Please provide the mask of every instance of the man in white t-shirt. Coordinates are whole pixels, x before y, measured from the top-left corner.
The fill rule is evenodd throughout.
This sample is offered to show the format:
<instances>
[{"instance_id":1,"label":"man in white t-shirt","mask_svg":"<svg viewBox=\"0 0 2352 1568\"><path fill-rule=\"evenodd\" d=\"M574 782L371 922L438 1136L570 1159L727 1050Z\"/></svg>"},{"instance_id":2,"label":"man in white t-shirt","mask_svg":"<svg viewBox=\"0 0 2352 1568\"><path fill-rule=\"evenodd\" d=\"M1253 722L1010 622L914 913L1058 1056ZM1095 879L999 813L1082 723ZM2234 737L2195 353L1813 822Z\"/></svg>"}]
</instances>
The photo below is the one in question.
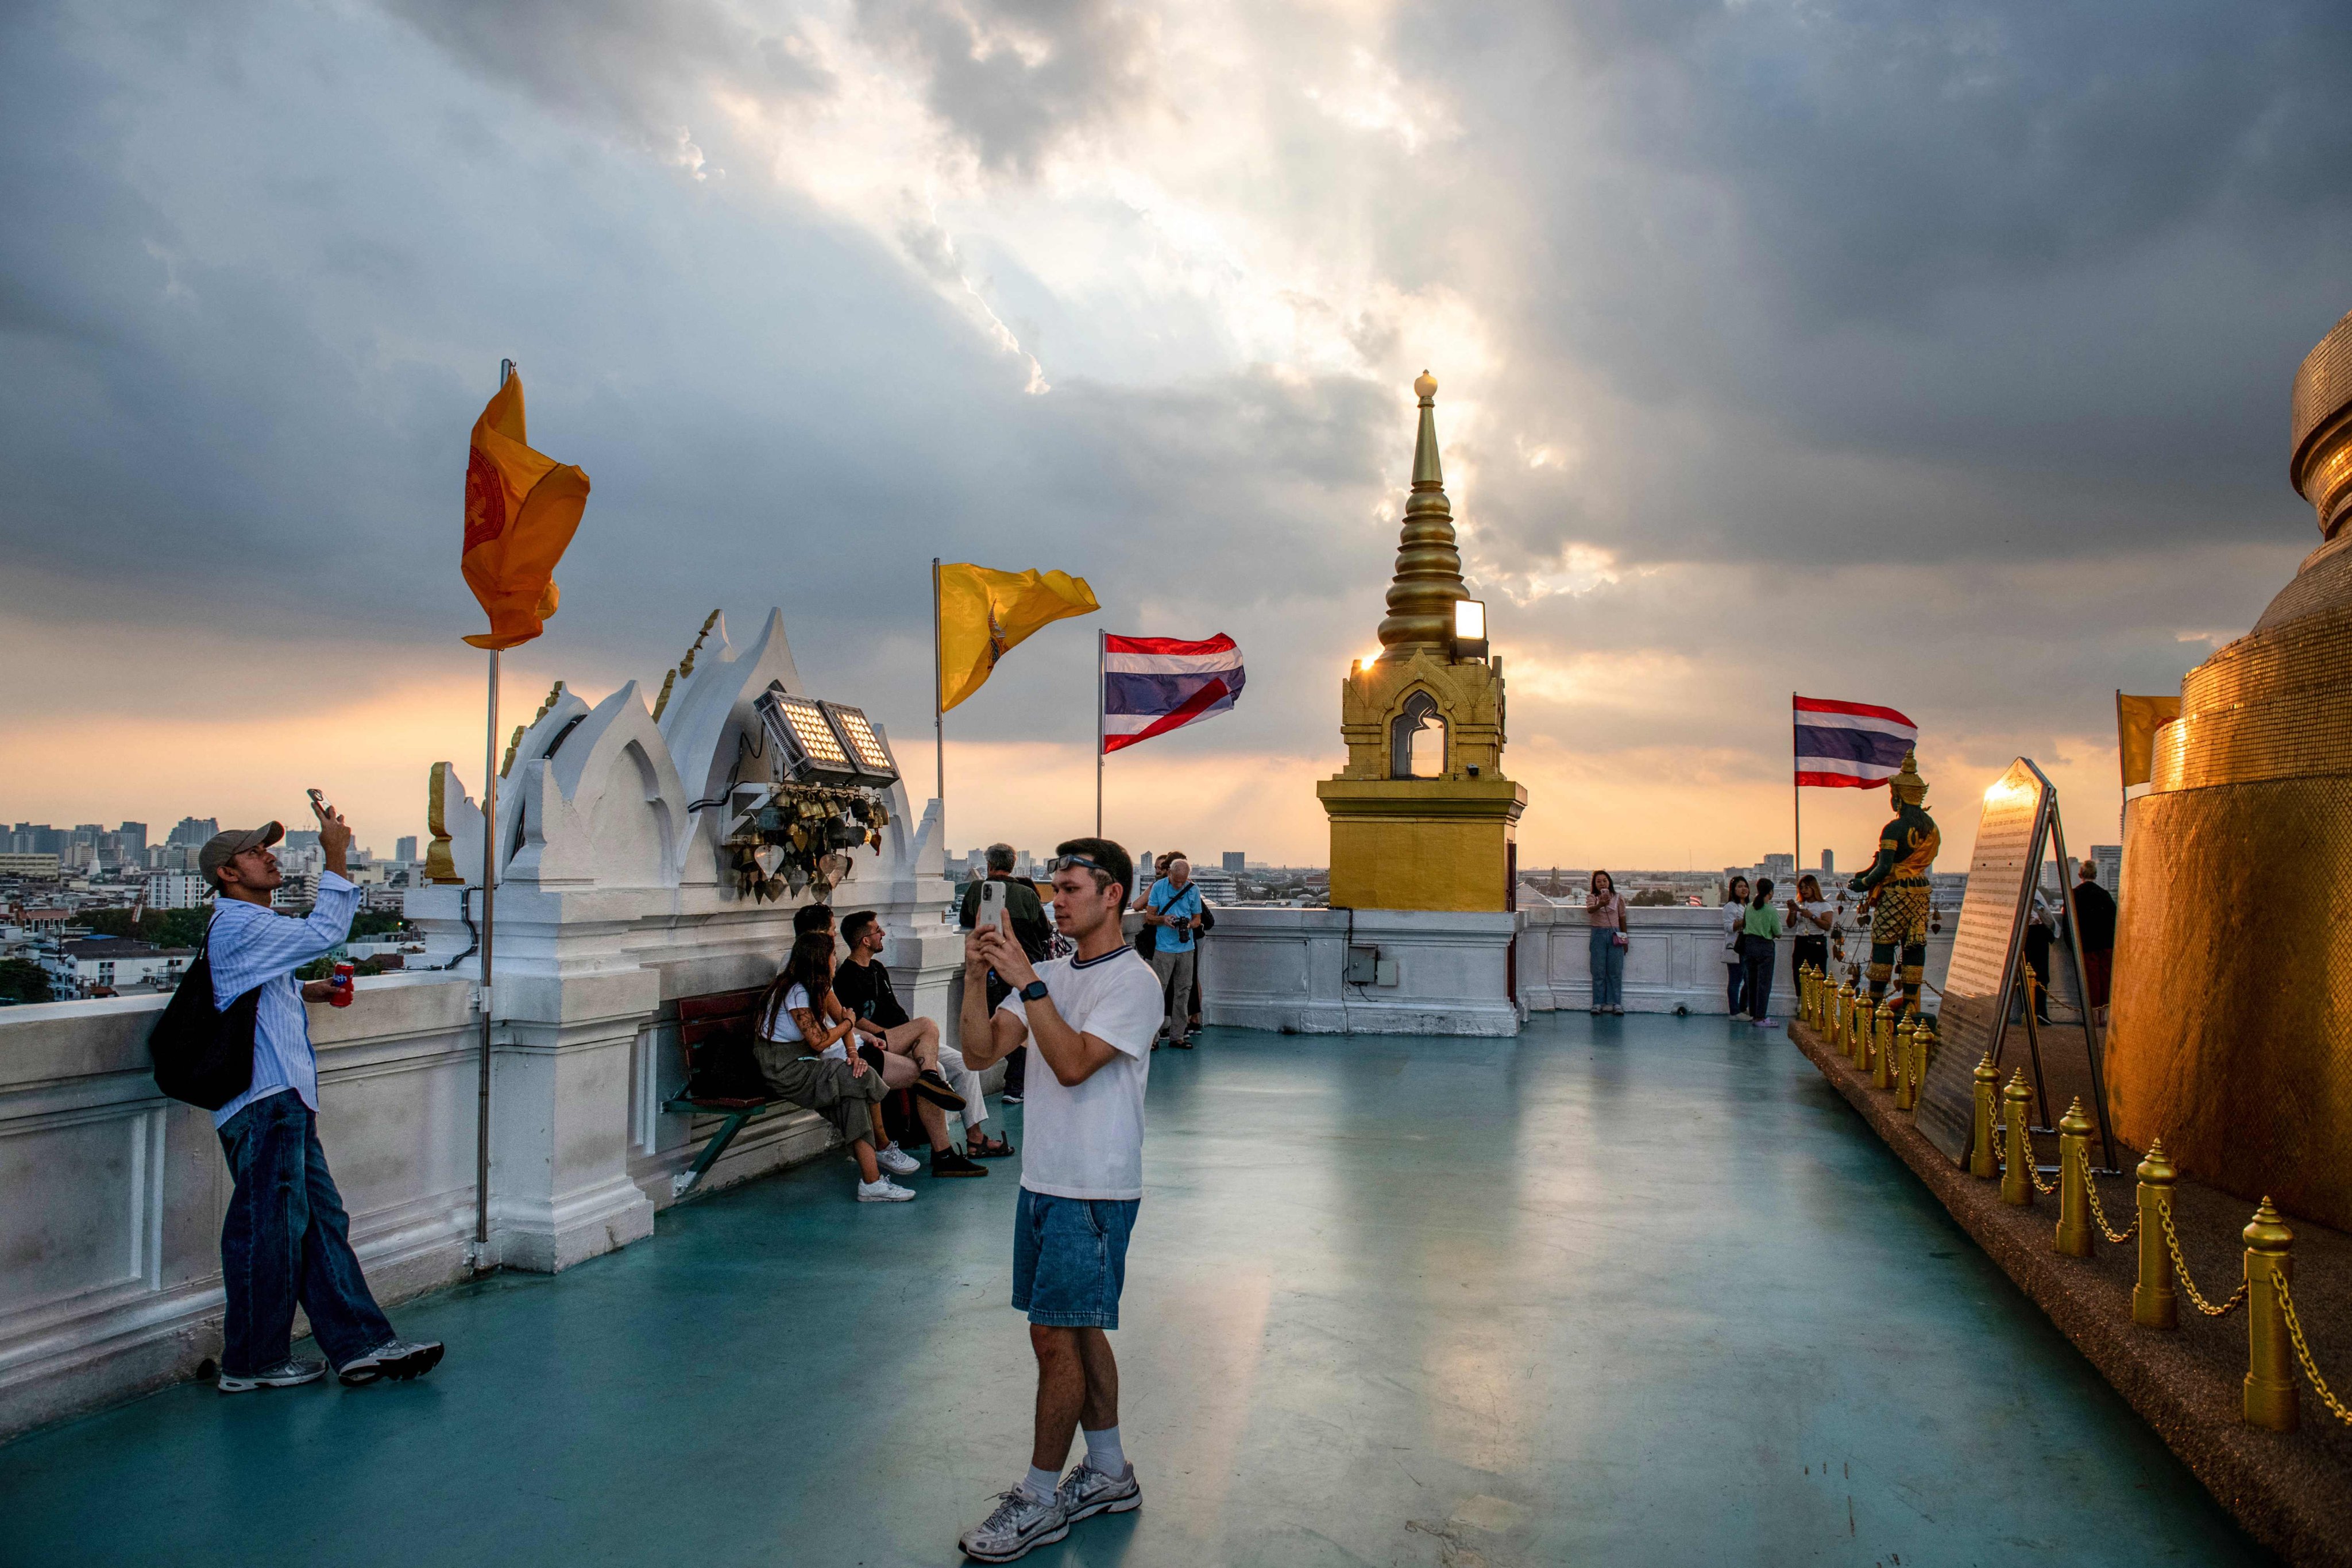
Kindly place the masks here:
<instances>
[{"instance_id":1,"label":"man in white t-shirt","mask_svg":"<svg viewBox=\"0 0 2352 1568\"><path fill-rule=\"evenodd\" d=\"M1051 866L1056 928L1076 943L1073 954L1033 965L1008 929L980 927L968 938L960 1042L966 1064L977 1070L1028 1042L1034 1046L1024 1110L1025 1144L1014 1239L1013 1305L1027 1312L1039 1383L1030 1471L960 1543L969 1556L985 1563L1009 1562L1064 1536L1076 1520L1139 1507L1139 1485L1122 1451L1118 1425L1118 1371L1106 1331L1116 1329L1128 1243L1142 1194L1141 1148L1150 1047L1161 1017L1162 997L1157 975L1123 938L1120 914L1134 876L1131 858L1106 838L1078 838L1059 845ZM1079 1427L1086 1438L1086 1458L1063 1479L1058 1470ZM1013 989L992 1016L986 1003L990 970Z\"/></svg>"}]
</instances>

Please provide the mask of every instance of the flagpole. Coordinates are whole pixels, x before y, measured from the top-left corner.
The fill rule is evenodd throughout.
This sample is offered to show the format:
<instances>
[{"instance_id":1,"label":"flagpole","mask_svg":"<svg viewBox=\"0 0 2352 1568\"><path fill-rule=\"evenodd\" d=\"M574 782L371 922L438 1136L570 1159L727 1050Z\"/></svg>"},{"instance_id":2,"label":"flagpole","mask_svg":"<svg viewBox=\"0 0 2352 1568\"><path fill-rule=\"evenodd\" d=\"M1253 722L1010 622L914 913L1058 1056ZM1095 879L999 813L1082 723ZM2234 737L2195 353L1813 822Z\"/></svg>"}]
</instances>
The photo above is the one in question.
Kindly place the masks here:
<instances>
[{"instance_id":1,"label":"flagpole","mask_svg":"<svg viewBox=\"0 0 2352 1568\"><path fill-rule=\"evenodd\" d=\"M1100 838L1103 833L1104 746L1106 738L1107 679L1107 635L1097 627L1097 676L1096 690L1097 715L1096 837Z\"/></svg>"},{"instance_id":2,"label":"flagpole","mask_svg":"<svg viewBox=\"0 0 2352 1568\"><path fill-rule=\"evenodd\" d=\"M494 907L496 875L499 699L500 681L500 650L488 650L484 783L482 796L484 828L479 974L480 1025L478 1082L477 1194L472 1269L484 1273L489 1266L489 1178L491 1122ZM501 390L516 371L514 361L501 359L498 384Z\"/></svg>"},{"instance_id":3,"label":"flagpole","mask_svg":"<svg viewBox=\"0 0 2352 1568\"><path fill-rule=\"evenodd\" d=\"M1791 701L1792 763L1792 813L1795 841L1794 868L1791 876L1791 894L1795 891L1794 884L1802 876L1801 813L1801 785L1796 780L1801 765L1801 756L1796 737L1797 694L1792 691Z\"/></svg>"},{"instance_id":4,"label":"flagpole","mask_svg":"<svg viewBox=\"0 0 2352 1568\"><path fill-rule=\"evenodd\" d=\"M940 807L940 842L943 851L945 847L943 685L940 621L940 558L934 557L931 563L931 574L934 644L935 740L936 793Z\"/></svg>"}]
</instances>

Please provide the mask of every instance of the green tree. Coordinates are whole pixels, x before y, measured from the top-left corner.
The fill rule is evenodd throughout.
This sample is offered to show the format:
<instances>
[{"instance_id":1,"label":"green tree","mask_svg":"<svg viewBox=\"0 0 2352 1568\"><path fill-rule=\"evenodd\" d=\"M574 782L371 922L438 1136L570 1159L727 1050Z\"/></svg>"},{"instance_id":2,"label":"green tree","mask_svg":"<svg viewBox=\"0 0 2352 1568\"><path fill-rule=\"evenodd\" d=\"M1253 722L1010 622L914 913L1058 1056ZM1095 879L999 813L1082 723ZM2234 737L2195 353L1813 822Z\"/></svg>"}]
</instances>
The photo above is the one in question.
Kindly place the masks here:
<instances>
[{"instance_id":1,"label":"green tree","mask_svg":"<svg viewBox=\"0 0 2352 1568\"><path fill-rule=\"evenodd\" d=\"M21 959L0 959L0 1000L14 1003L44 1003L52 1000L49 976L37 963Z\"/></svg>"}]
</instances>

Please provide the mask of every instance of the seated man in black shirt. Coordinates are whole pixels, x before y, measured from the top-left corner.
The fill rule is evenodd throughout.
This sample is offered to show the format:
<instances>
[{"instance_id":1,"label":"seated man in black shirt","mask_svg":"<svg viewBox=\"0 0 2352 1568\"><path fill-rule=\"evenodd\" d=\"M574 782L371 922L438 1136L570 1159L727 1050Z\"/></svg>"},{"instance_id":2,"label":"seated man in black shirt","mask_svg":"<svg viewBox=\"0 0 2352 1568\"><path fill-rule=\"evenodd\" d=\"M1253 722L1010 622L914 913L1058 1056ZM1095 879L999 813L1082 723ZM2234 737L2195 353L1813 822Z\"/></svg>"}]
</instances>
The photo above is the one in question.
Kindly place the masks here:
<instances>
[{"instance_id":1,"label":"seated man in black shirt","mask_svg":"<svg viewBox=\"0 0 2352 1568\"><path fill-rule=\"evenodd\" d=\"M987 879L1006 884L1006 915L1013 935L1033 964L1051 957L1053 932L1035 889L1030 882L1013 877L1017 854L1011 845L998 842L985 851ZM1008 1104L1022 1103L1028 1048L1024 1043L1007 1058L1003 1100ZM967 932L974 929L982 883L977 879L965 883L960 901L959 923ZM992 1013L1011 991L992 970L987 977L988 1001Z\"/></svg>"},{"instance_id":2,"label":"seated man in black shirt","mask_svg":"<svg viewBox=\"0 0 2352 1568\"><path fill-rule=\"evenodd\" d=\"M911 1018L897 997L887 968L877 958L887 936L876 913L864 910L848 915L841 921L841 933L849 952L834 974L833 995L855 1020L859 1035L890 1054L908 1056L926 1067L934 1067L962 1100L966 1138L966 1156L958 1156L950 1146L934 1147L932 1165L933 1175L971 1174L970 1158L1001 1157L1013 1152L1007 1140L988 1135L986 1102L979 1073L967 1068L959 1050L941 1042L937 1024L929 1018Z\"/></svg>"}]
</instances>

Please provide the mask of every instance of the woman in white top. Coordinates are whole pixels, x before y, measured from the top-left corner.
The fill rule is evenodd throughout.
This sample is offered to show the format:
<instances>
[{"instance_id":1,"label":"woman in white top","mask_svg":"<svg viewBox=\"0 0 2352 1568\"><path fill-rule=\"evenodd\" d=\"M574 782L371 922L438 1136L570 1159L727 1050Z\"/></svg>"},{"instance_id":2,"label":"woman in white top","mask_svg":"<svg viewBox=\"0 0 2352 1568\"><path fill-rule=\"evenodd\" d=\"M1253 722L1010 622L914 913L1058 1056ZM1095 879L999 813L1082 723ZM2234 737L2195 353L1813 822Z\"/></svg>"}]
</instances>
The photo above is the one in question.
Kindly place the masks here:
<instances>
[{"instance_id":1,"label":"woman in white top","mask_svg":"<svg viewBox=\"0 0 2352 1568\"><path fill-rule=\"evenodd\" d=\"M840 1125L860 1169L859 1202L904 1202L915 1194L886 1177L911 1173L919 1166L911 1157L894 1148L877 1148L876 1119L856 1101L878 1101L886 1091L911 1089L933 1152L933 1175L985 1173L985 1169L957 1155L946 1137L944 1108L962 1109L963 1101L935 1070L924 1068L911 1054L855 1040L856 1019L831 1005L835 937L824 931L802 935L759 1005L760 1037L776 1049L761 1053L761 1066L772 1093L824 1111L841 1106ZM847 1084L838 1076L845 1066Z\"/></svg>"},{"instance_id":2,"label":"woman in white top","mask_svg":"<svg viewBox=\"0 0 2352 1568\"><path fill-rule=\"evenodd\" d=\"M1749 883L1744 876L1734 876L1730 880L1722 907L1725 934L1723 959L1727 967L1727 999L1729 1016L1736 1021L1745 1021L1749 1016L1745 1000L1744 964L1739 950L1739 941L1749 895Z\"/></svg>"},{"instance_id":3,"label":"woman in white top","mask_svg":"<svg viewBox=\"0 0 2352 1568\"><path fill-rule=\"evenodd\" d=\"M1810 965L1826 973L1829 961L1827 933L1835 926L1836 907L1822 898L1818 879L1812 873L1801 875L1795 898L1788 901L1786 925L1794 935L1792 961L1799 970Z\"/></svg>"}]
</instances>

